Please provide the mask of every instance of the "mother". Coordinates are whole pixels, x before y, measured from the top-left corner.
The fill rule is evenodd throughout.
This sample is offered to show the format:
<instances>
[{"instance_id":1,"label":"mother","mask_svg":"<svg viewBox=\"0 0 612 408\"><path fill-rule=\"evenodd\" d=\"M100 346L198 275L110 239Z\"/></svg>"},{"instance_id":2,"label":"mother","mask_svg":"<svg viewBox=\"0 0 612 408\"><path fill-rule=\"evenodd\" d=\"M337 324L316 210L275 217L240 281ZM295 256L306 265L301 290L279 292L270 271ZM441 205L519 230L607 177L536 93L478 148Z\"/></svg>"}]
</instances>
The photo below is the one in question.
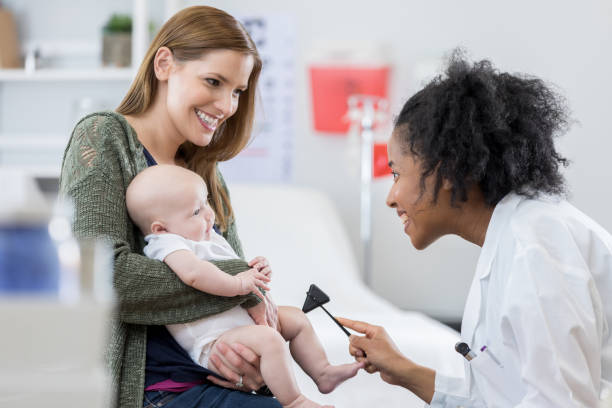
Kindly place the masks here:
<instances>
[{"instance_id":1,"label":"mother","mask_svg":"<svg viewBox=\"0 0 612 408\"><path fill-rule=\"evenodd\" d=\"M600 391L612 381L612 269L612 236L593 221L562 198L564 187L559 167L567 162L554 150L553 137L566 127L566 112L562 99L537 78L497 72L487 60L470 65L458 52L452 57L445 76L435 79L406 102L397 120L389 146L389 158L394 178L387 202L397 213L415 248L423 249L445 234L455 234L482 248L464 312L461 336L477 355L470 363L465 359L465 378L450 378L415 363L400 353L383 328L342 318L343 324L366 335L351 337L350 352L360 360L367 356L368 372L379 371L384 381L405 387L434 407L571 407L597 407Z\"/></svg>"},{"instance_id":2,"label":"mother","mask_svg":"<svg viewBox=\"0 0 612 408\"><path fill-rule=\"evenodd\" d=\"M254 295L224 298L206 294L184 285L164 263L142 256L143 238L128 216L125 204L126 187L134 176L148 166L160 163L181 165L199 173L207 183L210 202L216 214L217 227L238 254L242 254L227 189L216 163L233 158L244 148L249 139L253 121L256 84L261 68L261 60L253 42L241 24L225 12L211 7L198 6L184 9L169 19L154 39L125 98L115 112L103 112L86 116L75 127L64 156L60 188L62 194L71 197L75 206L74 230L78 237L105 237L114 250L114 286L118 301L118 310L113 323L107 355L117 405L124 407L158 406L203 407L281 407L274 399L220 387L206 380L247 391L255 390L263 386L256 356L240 345L234 346L246 360L224 347L226 357L213 356L211 360L230 382L209 377L210 372L194 364L166 330L164 325L189 321L227 310L239 304L248 307L259 301ZM250 268L243 260L213 262L230 275ZM275 326L275 305L268 303L269 323Z\"/></svg>"}]
</instances>

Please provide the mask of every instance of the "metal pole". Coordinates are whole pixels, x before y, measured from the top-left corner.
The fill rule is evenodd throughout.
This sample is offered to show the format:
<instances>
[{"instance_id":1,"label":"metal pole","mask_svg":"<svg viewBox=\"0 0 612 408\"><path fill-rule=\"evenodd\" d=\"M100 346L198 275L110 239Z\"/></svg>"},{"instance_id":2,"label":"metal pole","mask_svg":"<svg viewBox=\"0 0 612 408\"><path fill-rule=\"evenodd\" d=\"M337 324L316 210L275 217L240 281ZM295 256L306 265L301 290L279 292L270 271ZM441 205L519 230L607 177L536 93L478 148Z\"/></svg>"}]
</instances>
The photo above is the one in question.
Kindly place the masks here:
<instances>
[{"instance_id":1,"label":"metal pole","mask_svg":"<svg viewBox=\"0 0 612 408\"><path fill-rule=\"evenodd\" d=\"M363 115L361 119L361 207L360 227L363 254L362 256L364 279L366 285L371 286L372 233L371 222L371 192L373 148L374 101L370 98L363 98Z\"/></svg>"}]
</instances>

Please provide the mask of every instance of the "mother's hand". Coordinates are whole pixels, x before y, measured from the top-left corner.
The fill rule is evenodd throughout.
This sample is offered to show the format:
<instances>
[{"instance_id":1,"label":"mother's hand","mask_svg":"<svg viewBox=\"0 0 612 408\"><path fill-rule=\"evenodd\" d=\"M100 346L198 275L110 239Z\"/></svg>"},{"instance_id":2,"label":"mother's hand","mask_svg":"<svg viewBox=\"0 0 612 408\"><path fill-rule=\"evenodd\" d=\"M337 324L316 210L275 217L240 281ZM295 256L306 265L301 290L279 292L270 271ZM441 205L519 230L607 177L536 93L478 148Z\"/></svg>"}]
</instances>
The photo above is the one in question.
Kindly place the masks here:
<instances>
[{"instance_id":1,"label":"mother's hand","mask_svg":"<svg viewBox=\"0 0 612 408\"><path fill-rule=\"evenodd\" d=\"M271 296L269 291L267 291L263 300L265 302L266 310L266 315L267 325L275 329L280 333L281 329L280 321L278 317L278 308Z\"/></svg>"},{"instance_id":2,"label":"mother's hand","mask_svg":"<svg viewBox=\"0 0 612 408\"><path fill-rule=\"evenodd\" d=\"M264 384L259 367L260 361L259 356L249 348L239 343L228 345L219 341L213 348L209 361L210 368L227 379L227 382L211 375L206 378L219 386L247 392L255 391L261 388ZM237 386L241 381L243 386Z\"/></svg>"}]
</instances>

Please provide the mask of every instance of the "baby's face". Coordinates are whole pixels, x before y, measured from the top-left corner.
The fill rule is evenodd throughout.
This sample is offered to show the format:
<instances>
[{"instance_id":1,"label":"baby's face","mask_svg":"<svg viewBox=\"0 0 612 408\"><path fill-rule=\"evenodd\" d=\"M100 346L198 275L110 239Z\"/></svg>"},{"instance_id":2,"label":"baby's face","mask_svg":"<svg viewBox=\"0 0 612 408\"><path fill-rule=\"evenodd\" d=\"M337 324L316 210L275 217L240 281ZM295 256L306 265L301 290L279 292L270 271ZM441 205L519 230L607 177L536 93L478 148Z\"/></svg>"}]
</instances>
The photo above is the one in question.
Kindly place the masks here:
<instances>
[{"instance_id":1,"label":"baby's face","mask_svg":"<svg viewBox=\"0 0 612 408\"><path fill-rule=\"evenodd\" d=\"M168 219L166 226L167 231L184 237L190 240L197 241L210 240L211 232L215 219L214 212L207 202L207 191L205 183L200 183L192 183L184 189L180 197L176 198L179 210L174 212Z\"/></svg>"}]
</instances>

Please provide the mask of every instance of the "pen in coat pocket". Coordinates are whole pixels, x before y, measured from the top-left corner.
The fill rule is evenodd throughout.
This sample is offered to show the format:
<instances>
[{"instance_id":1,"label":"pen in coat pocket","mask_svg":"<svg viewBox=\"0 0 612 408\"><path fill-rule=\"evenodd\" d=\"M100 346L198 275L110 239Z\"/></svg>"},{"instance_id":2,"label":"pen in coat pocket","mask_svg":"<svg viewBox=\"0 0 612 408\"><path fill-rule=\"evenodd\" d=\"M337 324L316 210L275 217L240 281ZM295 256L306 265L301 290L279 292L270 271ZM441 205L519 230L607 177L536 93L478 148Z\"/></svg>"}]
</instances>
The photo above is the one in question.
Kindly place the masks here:
<instances>
[{"instance_id":1,"label":"pen in coat pocket","mask_svg":"<svg viewBox=\"0 0 612 408\"><path fill-rule=\"evenodd\" d=\"M486 345L485 345L481 347L480 352L482 353L486 353L498 366L503 367L503 366L501 363L494 355Z\"/></svg>"}]
</instances>

